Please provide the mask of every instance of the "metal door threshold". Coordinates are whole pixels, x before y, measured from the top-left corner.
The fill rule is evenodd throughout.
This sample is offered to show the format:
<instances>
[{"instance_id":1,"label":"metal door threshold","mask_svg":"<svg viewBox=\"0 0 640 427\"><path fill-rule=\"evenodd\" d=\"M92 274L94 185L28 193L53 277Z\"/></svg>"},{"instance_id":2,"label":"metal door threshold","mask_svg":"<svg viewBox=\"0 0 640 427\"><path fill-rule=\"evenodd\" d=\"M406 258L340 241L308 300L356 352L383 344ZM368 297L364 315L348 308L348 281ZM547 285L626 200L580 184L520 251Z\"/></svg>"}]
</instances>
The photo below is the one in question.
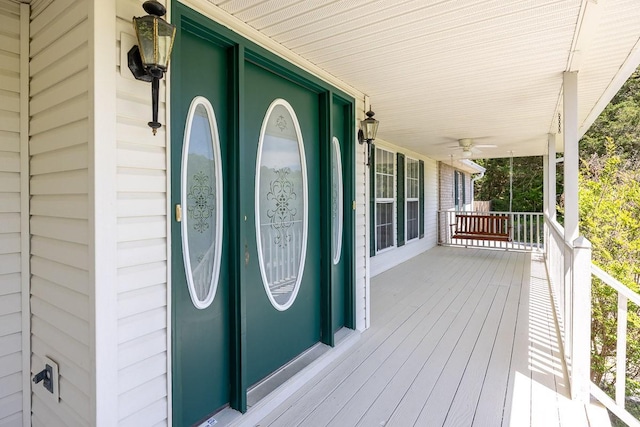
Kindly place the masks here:
<instances>
[{"instance_id":1,"label":"metal door threshold","mask_svg":"<svg viewBox=\"0 0 640 427\"><path fill-rule=\"evenodd\" d=\"M229 425L236 426L254 425L272 411L303 386L308 381L323 370L327 366L338 358L354 344L360 337L360 332L343 328L335 334L335 347L330 347L321 343L316 344L266 378L255 385L248 392L247 397L248 411L243 415L237 418Z\"/></svg>"}]
</instances>

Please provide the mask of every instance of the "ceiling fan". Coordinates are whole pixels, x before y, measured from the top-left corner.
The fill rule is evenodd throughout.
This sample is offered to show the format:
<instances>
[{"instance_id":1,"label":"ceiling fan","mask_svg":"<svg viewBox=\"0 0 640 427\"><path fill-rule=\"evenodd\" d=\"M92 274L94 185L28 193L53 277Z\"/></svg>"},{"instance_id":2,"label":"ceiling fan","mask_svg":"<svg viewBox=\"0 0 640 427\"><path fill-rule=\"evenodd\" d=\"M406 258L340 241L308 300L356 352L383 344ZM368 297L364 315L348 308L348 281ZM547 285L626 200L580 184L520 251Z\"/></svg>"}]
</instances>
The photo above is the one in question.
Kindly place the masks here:
<instances>
[{"instance_id":1,"label":"ceiling fan","mask_svg":"<svg viewBox=\"0 0 640 427\"><path fill-rule=\"evenodd\" d=\"M456 145L449 146L449 148L458 149L462 149L462 157L467 158L471 158L474 154L478 154L482 152L479 148L494 148L498 146L494 144L474 144L473 138L463 138L458 140L458 144Z\"/></svg>"}]
</instances>

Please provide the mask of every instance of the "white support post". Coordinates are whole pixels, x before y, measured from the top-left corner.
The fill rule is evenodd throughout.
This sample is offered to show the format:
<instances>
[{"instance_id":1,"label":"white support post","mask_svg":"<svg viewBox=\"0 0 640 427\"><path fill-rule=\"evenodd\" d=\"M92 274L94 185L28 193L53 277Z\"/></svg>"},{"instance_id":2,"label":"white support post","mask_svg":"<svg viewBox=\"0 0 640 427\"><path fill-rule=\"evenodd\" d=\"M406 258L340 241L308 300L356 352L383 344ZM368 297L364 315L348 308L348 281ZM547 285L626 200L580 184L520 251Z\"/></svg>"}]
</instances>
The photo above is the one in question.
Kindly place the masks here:
<instances>
[{"instance_id":1,"label":"white support post","mask_svg":"<svg viewBox=\"0 0 640 427\"><path fill-rule=\"evenodd\" d=\"M21 310L22 317L21 321L22 339L22 383L23 427L31 427L31 319L30 296L30 281L31 277L30 264L30 167L29 140L29 126L30 122L29 103L30 92L29 79L30 61L29 57L30 43L29 33L30 29L30 4L20 3L20 178L21 246Z\"/></svg>"},{"instance_id":2,"label":"white support post","mask_svg":"<svg viewBox=\"0 0 640 427\"><path fill-rule=\"evenodd\" d=\"M564 147L564 204L565 208L564 219L565 241L570 243L577 239L579 234L578 223L578 178L579 168L578 133L578 72L564 72L563 77Z\"/></svg>"},{"instance_id":3,"label":"white support post","mask_svg":"<svg viewBox=\"0 0 640 427\"><path fill-rule=\"evenodd\" d=\"M543 212L545 216L549 216L549 206L550 202L549 197L549 155L545 154L543 157Z\"/></svg>"},{"instance_id":4,"label":"white support post","mask_svg":"<svg viewBox=\"0 0 640 427\"><path fill-rule=\"evenodd\" d=\"M590 349L591 315L591 243L584 236L580 236L573 243L574 250L573 263L573 286L572 290L573 296L572 320L573 328L571 354L572 363L571 370L571 395L573 399L588 403L590 399Z\"/></svg>"},{"instance_id":5,"label":"white support post","mask_svg":"<svg viewBox=\"0 0 640 427\"><path fill-rule=\"evenodd\" d=\"M548 150L546 166L547 166L545 178L546 178L546 182L545 191L546 189L545 207L548 217L555 220L556 216L556 201L557 197L556 188L556 134L548 134Z\"/></svg>"},{"instance_id":6,"label":"white support post","mask_svg":"<svg viewBox=\"0 0 640 427\"><path fill-rule=\"evenodd\" d=\"M567 347L567 354L571 356L572 375L572 382L575 376L574 372L575 356L580 357L580 349L574 349L576 329L581 327L580 323L576 323L575 307L581 303L575 300L576 296L575 289L577 284L576 280L577 268L577 261L569 248L578 235L578 113L577 72L564 72L563 77L563 124L564 152L564 231L565 249L564 264L565 314L567 321L565 325L565 336Z\"/></svg>"},{"instance_id":7,"label":"white support post","mask_svg":"<svg viewBox=\"0 0 640 427\"><path fill-rule=\"evenodd\" d=\"M97 427L118 425L118 357L117 262L117 197L116 174L117 170L116 133L116 74L115 69L116 47L116 20L111 18L116 16L116 1L92 0L88 2L89 38L89 125L90 131L88 148L89 225L90 241L89 245L90 285L90 338L91 364L90 368L91 394L88 398L90 408L89 423Z\"/></svg>"}]
</instances>

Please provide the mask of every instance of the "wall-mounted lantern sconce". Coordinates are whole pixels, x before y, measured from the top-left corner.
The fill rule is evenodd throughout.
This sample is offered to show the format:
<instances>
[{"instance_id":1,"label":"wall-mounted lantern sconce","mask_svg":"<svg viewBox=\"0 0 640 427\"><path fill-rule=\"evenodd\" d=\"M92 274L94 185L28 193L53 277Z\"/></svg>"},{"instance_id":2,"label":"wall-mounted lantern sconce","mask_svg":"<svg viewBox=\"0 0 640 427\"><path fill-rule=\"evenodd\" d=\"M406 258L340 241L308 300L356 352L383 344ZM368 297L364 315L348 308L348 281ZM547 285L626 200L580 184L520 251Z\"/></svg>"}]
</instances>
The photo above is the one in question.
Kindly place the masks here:
<instances>
[{"instance_id":1,"label":"wall-mounted lantern sconce","mask_svg":"<svg viewBox=\"0 0 640 427\"><path fill-rule=\"evenodd\" d=\"M367 143L367 161L366 165L369 166L370 164L371 150L371 143L376 137L379 123L380 122L372 117L376 114L370 109L366 114L367 118L361 121L361 126L358 132L358 140L360 144Z\"/></svg>"},{"instance_id":2,"label":"wall-mounted lantern sconce","mask_svg":"<svg viewBox=\"0 0 640 427\"><path fill-rule=\"evenodd\" d=\"M131 48L128 53L128 66L136 79L152 83L152 121L148 123L155 135L161 125L158 121L158 105L159 83L167 69L176 31L176 27L161 18L167 13L165 7L156 0L151 0L143 2L143 8L149 14L142 17L133 17L133 23L138 41L138 45Z\"/></svg>"}]
</instances>

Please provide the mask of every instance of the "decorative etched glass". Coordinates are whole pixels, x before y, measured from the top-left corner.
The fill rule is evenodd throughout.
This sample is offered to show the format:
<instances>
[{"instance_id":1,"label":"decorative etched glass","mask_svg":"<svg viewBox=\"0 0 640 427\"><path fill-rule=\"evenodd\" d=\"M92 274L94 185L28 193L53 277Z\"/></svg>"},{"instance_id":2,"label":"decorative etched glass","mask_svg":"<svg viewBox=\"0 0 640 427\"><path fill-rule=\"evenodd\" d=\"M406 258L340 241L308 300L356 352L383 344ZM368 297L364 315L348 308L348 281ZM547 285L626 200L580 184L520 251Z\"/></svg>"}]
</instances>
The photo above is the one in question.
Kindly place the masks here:
<instances>
[{"instance_id":1,"label":"decorative etched glass","mask_svg":"<svg viewBox=\"0 0 640 427\"><path fill-rule=\"evenodd\" d=\"M332 215L331 219L332 231L332 241L333 263L338 265L341 255L342 238L343 220L343 191L342 170L341 153L339 140L333 136L331 148L331 159L332 175L331 179L332 191Z\"/></svg>"},{"instance_id":2,"label":"decorative etched glass","mask_svg":"<svg viewBox=\"0 0 640 427\"><path fill-rule=\"evenodd\" d=\"M292 305L298 292L304 267L307 241L307 179L305 155L301 131L295 112L289 103L282 99L275 99L268 108L261 128L256 167L256 230L260 268L264 286L268 297L275 308L281 311L285 310Z\"/></svg>"},{"instance_id":3,"label":"decorative etched glass","mask_svg":"<svg viewBox=\"0 0 640 427\"><path fill-rule=\"evenodd\" d=\"M200 310L209 306L215 297L220 267L223 223L221 158L217 125L212 106L205 97L195 97L191 103L185 129L182 158L181 201L183 216L181 225L183 256L189 292L194 306Z\"/></svg>"}]
</instances>

